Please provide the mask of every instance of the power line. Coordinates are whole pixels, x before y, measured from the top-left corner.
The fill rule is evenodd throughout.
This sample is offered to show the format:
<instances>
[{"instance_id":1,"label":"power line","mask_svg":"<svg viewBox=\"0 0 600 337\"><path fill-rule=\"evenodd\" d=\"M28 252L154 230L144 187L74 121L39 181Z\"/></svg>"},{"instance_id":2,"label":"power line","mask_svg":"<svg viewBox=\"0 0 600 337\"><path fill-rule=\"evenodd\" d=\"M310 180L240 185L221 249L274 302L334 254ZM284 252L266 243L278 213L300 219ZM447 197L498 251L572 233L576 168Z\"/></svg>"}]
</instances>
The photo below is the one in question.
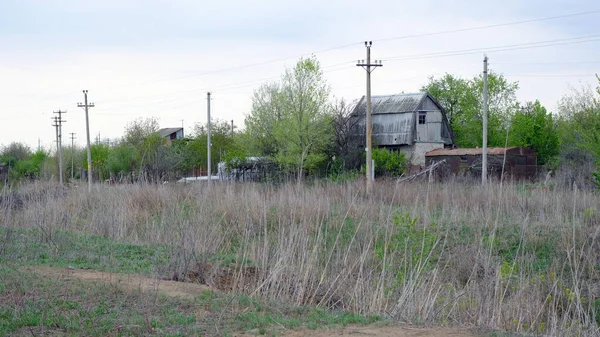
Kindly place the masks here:
<instances>
[{"instance_id":1,"label":"power line","mask_svg":"<svg viewBox=\"0 0 600 337\"><path fill-rule=\"evenodd\" d=\"M507 45L481 48L475 48L433 53L407 55L401 56L395 56L383 58L384 61L396 61L420 59L454 56L458 56L486 52L490 53L495 52L515 50L529 49L553 46L562 45L566 45L582 43L600 41L600 34L587 36L549 40Z\"/></svg>"},{"instance_id":2,"label":"power line","mask_svg":"<svg viewBox=\"0 0 600 337\"><path fill-rule=\"evenodd\" d=\"M578 16L600 13L600 10L591 10L593 11L588 11L569 14L533 19L509 22L505 23L496 24L481 26L466 28L442 31L401 36L374 40L375 41L379 42L395 40L423 37L456 33L463 32L480 30L516 25L524 24L528 23L545 21Z\"/></svg>"},{"instance_id":3,"label":"power line","mask_svg":"<svg viewBox=\"0 0 600 337\"><path fill-rule=\"evenodd\" d=\"M422 37L456 33L486 29L515 25L566 18L600 13L600 10L588 11L533 19L525 20L489 25L442 31L435 32L402 36L387 38L372 40L378 42ZM347 48L353 46L359 45L363 42L355 42L328 48L309 53L300 54L300 55L278 58L244 65L221 69L177 77L145 82L115 86L110 87L108 88L134 86L149 83L156 83L180 79L207 75L264 65L316 54L328 52L334 50Z\"/></svg>"},{"instance_id":4,"label":"power line","mask_svg":"<svg viewBox=\"0 0 600 337\"><path fill-rule=\"evenodd\" d=\"M579 64L600 64L600 61L553 61L549 62L494 62L494 64L499 65L558 65Z\"/></svg>"},{"instance_id":5,"label":"power line","mask_svg":"<svg viewBox=\"0 0 600 337\"><path fill-rule=\"evenodd\" d=\"M497 24L472 27L467 28L450 30L427 33L408 35L388 38L376 39L372 41L379 41L379 42L414 38L448 34L487 29L515 25L519 25L528 23L546 21L564 18L580 16L600 13L600 9L588 11L533 19L509 22ZM361 42L355 42L328 48L312 52L294 56L280 58L259 62L233 67L209 71L196 74L192 74L183 76L143 82L99 88L101 89L123 87L163 82L168 81L192 77L197 77L205 75L252 67L283 61L290 59L316 54L328 52L334 50L341 49L361 44ZM59 97L70 95L68 92L51 98L44 99L43 101L53 100ZM35 103L41 101L31 101L17 107Z\"/></svg>"}]
</instances>

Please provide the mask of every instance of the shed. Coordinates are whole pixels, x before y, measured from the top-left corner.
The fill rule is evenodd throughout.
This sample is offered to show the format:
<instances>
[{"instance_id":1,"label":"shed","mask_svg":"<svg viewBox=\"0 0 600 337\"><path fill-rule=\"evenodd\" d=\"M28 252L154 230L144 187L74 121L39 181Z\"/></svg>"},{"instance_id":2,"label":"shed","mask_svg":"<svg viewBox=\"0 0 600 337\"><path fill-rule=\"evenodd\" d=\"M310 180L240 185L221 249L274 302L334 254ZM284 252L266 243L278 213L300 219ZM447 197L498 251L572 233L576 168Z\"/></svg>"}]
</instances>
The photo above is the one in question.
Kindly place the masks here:
<instances>
[{"instance_id":1,"label":"shed","mask_svg":"<svg viewBox=\"0 0 600 337\"><path fill-rule=\"evenodd\" d=\"M488 170L492 176L500 177L502 172L517 179L533 179L537 173L536 156L534 150L524 147L508 147L504 148L488 148ZM426 153L426 165L431 165L442 160L446 161L445 168L441 170L440 175L466 175L470 174L477 175L481 174L482 164L482 148L463 148L461 149L437 149Z\"/></svg>"},{"instance_id":2,"label":"shed","mask_svg":"<svg viewBox=\"0 0 600 337\"><path fill-rule=\"evenodd\" d=\"M390 95L372 96L372 132L373 146L383 148L405 152L412 165L421 166L425 164L425 153L438 148L453 148L455 143L452 132L444 110L427 91L417 93L406 93ZM365 147L366 98L363 96L352 113L352 118L358 119L351 131L355 143L360 147Z\"/></svg>"},{"instance_id":3,"label":"shed","mask_svg":"<svg viewBox=\"0 0 600 337\"><path fill-rule=\"evenodd\" d=\"M159 135L164 138L168 139L169 143L173 140L178 139L182 139L184 136L184 132L182 127L178 127L174 128L165 128L158 130Z\"/></svg>"}]
</instances>

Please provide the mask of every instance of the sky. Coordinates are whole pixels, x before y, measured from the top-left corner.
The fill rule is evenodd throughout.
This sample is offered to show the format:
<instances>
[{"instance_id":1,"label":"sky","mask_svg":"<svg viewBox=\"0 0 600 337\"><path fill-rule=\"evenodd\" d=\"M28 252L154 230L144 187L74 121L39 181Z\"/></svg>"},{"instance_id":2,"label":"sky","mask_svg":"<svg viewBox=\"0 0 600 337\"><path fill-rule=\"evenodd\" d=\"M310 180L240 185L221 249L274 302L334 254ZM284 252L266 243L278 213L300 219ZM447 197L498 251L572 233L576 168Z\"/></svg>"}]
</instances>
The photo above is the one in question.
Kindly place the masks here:
<instances>
[{"instance_id":1,"label":"sky","mask_svg":"<svg viewBox=\"0 0 600 337\"><path fill-rule=\"evenodd\" d=\"M519 83L518 98L524 102L538 99L552 112L560 98L575 88L587 85L597 87L595 75L600 67L600 4L594 0L415 1L391 0L370 1L340 0L321 1L249 0L210 1L196 0L114 0L92 1L56 0L0 0L0 146L20 141L35 149L39 144L46 149L54 149L55 132L51 119L54 111L64 110L63 144L70 145L69 133L75 133L75 143L80 146L86 144L85 112L76 104L83 101L83 89L89 90L89 101L96 105L89 110L90 138L113 139L121 138L128 123L139 118L157 117L161 127L184 127L186 134L197 123L205 123L207 110L206 93L212 92L211 109L212 120L233 120L236 127L243 128L245 116L251 112L252 94L262 84L277 80L302 57L314 55L320 62L334 98L353 101L365 93L365 71L355 64L366 56L364 41L373 41L372 59L382 60L383 66L372 73L372 91L374 95L418 91L430 78L448 73L469 78L481 73L484 53L488 54L491 70Z\"/></svg>"}]
</instances>

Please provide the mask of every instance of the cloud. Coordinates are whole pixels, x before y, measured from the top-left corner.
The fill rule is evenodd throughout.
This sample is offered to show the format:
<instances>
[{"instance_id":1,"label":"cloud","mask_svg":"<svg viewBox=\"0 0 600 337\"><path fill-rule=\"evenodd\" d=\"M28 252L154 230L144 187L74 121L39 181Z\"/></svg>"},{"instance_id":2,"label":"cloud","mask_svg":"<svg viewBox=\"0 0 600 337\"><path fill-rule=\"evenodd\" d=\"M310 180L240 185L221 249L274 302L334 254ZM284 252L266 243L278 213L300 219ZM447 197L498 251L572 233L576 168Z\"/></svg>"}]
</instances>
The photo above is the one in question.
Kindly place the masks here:
<instances>
[{"instance_id":1,"label":"cloud","mask_svg":"<svg viewBox=\"0 0 600 337\"><path fill-rule=\"evenodd\" d=\"M340 46L345 46L316 54L324 67L325 75L336 97L358 98L364 94L365 72L354 65L356 60L365 58L364 39L374 39L373 58L387 60L373 75L373 92L377 94L416 91L427 81L428 76L450 73L470 78L481 71L483 52L449 57L416 57L404 60L388 60L397 57L532 42L595 34L596 30L588 23L599 15L584 16L456 33L379 41L380 39L487 25L561 14L565 12L561 3L535 1L540 9L534 12L520 1L507 0L500 7L474 1L443 3L436 1L411 2L383 1L372 3L361 1L226 1L202 2L189 0L169 1L115 1L89 2L24 0L3 2L0 6L0 51L0 86L0 144L19 140L35 147L39 136L48 148L55 137L49 118L54 109L67 109L65 132L77 132L80 145L85 137L84 113L75 104L82 99L81 89L88 89L97 106L90 111L91 133L113 138L121 136L126 123L138 117L158 116L163 127L181 125L182 118L187 128L198 122L206 122L206 91L213 91L213 116L243 125L244 113L250 112L252 91L262 83L277 79L287 67L292 67L299 56ZM489 53L491 68L520 83L519 97L523 100L539 99L551 109L569 85L580 80L595 83L593 76L597 63L568 64L559 62L576 61L597 61L599 42ZM569 11L585 10L586 1L579 1Z\"/></svg>"}]
</instances>

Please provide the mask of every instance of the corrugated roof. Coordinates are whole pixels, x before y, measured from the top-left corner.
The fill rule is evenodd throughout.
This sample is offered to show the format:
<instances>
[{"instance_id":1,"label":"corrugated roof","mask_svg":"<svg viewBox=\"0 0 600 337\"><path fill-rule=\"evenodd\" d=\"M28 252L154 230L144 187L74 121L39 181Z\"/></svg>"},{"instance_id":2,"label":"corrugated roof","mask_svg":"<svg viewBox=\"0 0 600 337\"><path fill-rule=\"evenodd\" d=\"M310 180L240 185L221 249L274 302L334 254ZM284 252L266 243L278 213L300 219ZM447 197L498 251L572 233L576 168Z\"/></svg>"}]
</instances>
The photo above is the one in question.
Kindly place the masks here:
<instances>
[{"instance_id":1,"label":"corrugated roof","mask_svg":"<svg viewBox=\"0 0 600 337\"><path fill-rule=\"evenodd\" d=\"M442 149L436 149L426 153L426 156L456 156L477 155L482 155L482 148L472 148L446 149L440 148ZM507 150L513 149L518 147L508 147L506 148L488 148L488 155L504 155Z\"/></svg>"},{"instance_id":2,"label":"corrugated roof","mask_svg":"<svg viewBox=\"0 0 600 337\"><path fill-rule=\"evenodd\" d=\"M166 137L173 133L175 133L183 129L184 128L179 127L177 128L165 128L158 130L158 132L162 137Z\"/></svg>"},{"instance_id":3,"label":"corrugated roof","mask_svg":"<svg viewBox=\"0 0 600 337\"><path fill-rule=\"evenodd\" d=\"M401 113L406 112L412 112L416 110L423 99L428 94L425 92L421 92L417 93L406 93L391 95L384 95L372 96L372 100L373 114ZM359 115L364 115L366 112L366 100L364 95L355 109L354 114Z\"/></svg>"}]
</instances>

